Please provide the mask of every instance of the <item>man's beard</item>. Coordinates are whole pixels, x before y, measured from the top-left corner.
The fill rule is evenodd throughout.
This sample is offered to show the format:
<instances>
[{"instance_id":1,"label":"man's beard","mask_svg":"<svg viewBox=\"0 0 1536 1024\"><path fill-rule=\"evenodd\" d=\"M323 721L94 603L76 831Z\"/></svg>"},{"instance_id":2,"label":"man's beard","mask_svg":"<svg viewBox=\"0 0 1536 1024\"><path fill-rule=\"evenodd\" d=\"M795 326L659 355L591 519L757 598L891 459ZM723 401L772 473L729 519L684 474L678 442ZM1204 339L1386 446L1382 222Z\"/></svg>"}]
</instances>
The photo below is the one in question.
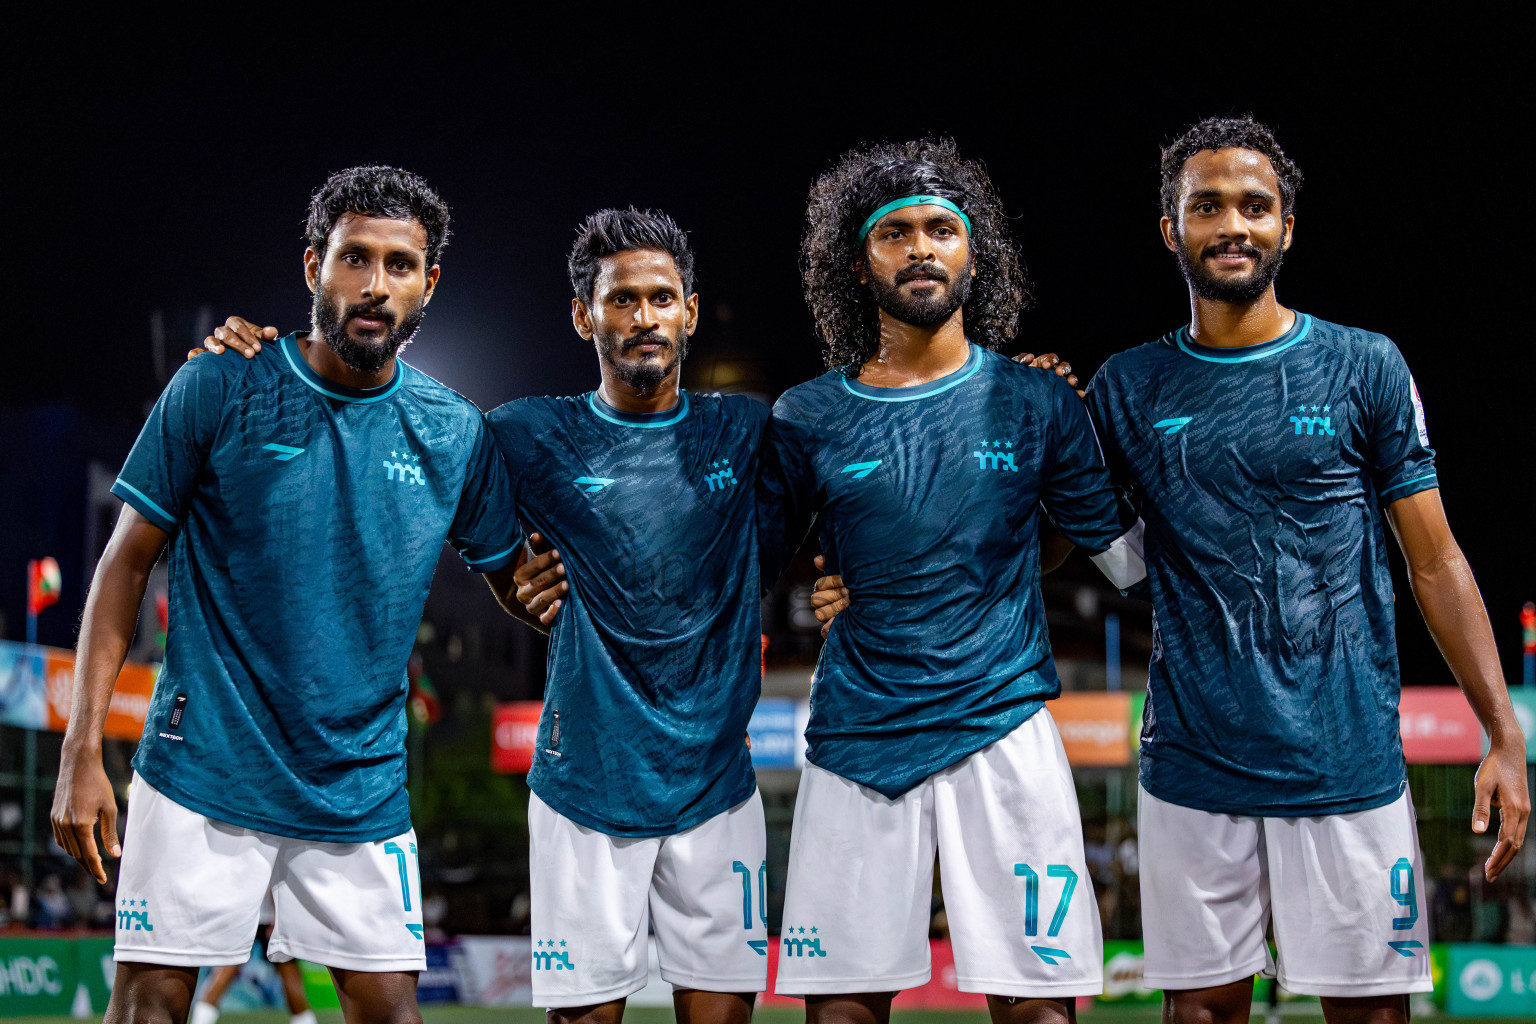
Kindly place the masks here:
<instances>
[{"instance_id":1,"label":"man's beard","mask_svg":"<svg viewBox=\"0 0 1536 1024\"><path fill-rule=\"evenodd\" d=\"M397 323L394 312L366 303L349 305L338 311L339 304L322 282L316 289L312 311L312 320L315 328L333 351L347 366L362 373L376 374L402 349L410 342L424 319L425 305L418 305ZM364 316L381 320L387 329L384 337L377 341L357 341L347 334L346 325L353 316Z\"/></svg>"},{"instance_id":2,"label":"man's beard","mask_svg":"<svg viewBox=\"0 0 1536 1024\"><path fill-rule=\"evenodd\" d=\"M688 339L686 331L680 329L676 337L670 337L660 330L656 329L643 334L627 337L598 333L596 337L601 360L608 365L618 380L642 394L655 392L664 380L686 358ZM668 343L675 357L669 362L663 362L666 349L637 361L620 361L620 355L643 344Z\"/></svg>"},{"instance_id":3,"label":"man's beard","mask_svg":"<svg viewBox=\"0 0 1536 1024\"><path fill-rule=\"evenodd\" d=\"M1203 299L1239 305L1246 305L1258 299L1273 283L1282 265L1284 253L1283 243L1268 251L1246 243L1236 244L1238 251L1254 260L1252 269L1246 276L1229 278L1213 274L1205 264L1206 257L1215 255L1226 243L1204 247L1198 260L1190 256L1188 245L1178 238L1175 253L1181 273L1196 295Z\"/></svg>"},{"instance_id":4,"label":"man's beard","mask_svg":"<svg viewBox=\"0 0 1536 1024\"><path fill-rule=\"evenodd\" d=\"M875 302L880 309L901 322L918 327L932 327L942 323L964 304L968 297L972 282L971 272L972 264L969 257L956 282L951 282L948 272L934 264L918 264L904 268L896 274L890 284L872 276L870 287ZM900 286L910 281L925 278L936 280L948 285L941 294L921 295L901 292Z\"/></svg>"}]
</instances>

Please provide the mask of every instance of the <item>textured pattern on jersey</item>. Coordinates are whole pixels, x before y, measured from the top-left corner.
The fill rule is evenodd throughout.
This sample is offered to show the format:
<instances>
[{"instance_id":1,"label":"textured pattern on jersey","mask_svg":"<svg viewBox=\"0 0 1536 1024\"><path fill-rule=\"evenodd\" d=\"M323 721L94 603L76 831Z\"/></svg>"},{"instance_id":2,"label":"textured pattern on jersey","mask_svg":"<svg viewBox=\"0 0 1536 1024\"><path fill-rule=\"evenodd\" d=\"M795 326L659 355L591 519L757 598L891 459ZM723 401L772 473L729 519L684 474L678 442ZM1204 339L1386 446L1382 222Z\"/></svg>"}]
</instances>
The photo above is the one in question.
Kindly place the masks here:
<instances>
[{"instance_id":1,"label":"textured pattern on jersey","mask_svg":"<svg viewBox=\"0 0 1536 1024\"><path fill-rule=\"evenodd\" d=\"M1124 530L1084 405L1063 379L972 346L968 364L948 377L915 388L865 388L833 371L786 392L776 404L763 457L761 537L768 565L783 566L816 519L822 548L852 591L852 605L836 619L818 663L811 700L808 759L819 767L894 797L1010 732L1061 690L1050 652L1039 588L1038 519L1042 503L1062 532L1092 553L1106 550Z\"/></svg>"},{"instance_id":2,"label":"textured pattern on jersey","mask_svg":"<svg viewBox=\"0 0 1536 1024\"><path fill-rule=\"evenodd\" d=\"M478 410L467 400L402 362L392 383L366 392L334 385L308 369L291 336L254 360L208 355L183 365L166 388L141 432L113 492L172 535L169 547L169 628L165 659L134 765L152 787L210 818L271 833L319 841L366 841L397 836L410 828L405 781L405 671L436 562L446 538L481 572L510 563L520 540L506 477ZM187 694L182 718L170 722L177 694Z\"/></svg>"},{"instance_id":3,"label":"textured pattern on jersey","mask_svg":"<svg viewBox=\"0 0 1536 1024\"><path fill-rule=\"evenodd\" d=\"M1124 483L1142 519L1156 634L1141 746L1141 778L1146 789L1164 801L1215 812L1277 816L1339 813L1379 806L1397 798L1405 779L1397 712L1399 684L1391 583L1385 551L1382 505L1438 485L1406 364L1388 338L1299 315L1291 332L1264 345L1232 351L1194 346L1184 329L1111 358L1089 386L1089 401L1116 483Z\"/></svg>"},{"instance_id":4,"label":"textured pattern on jersey","mask_svg":"<svg viewBox=\"0 0 1536 1024\"><path fill-rule=\"evenodd\" d=\"M756 787L744 734L761 687L759 584L753 486L767 407L744 397L685 393L678 409L640 417L617 412L592 395L517 400L490 412L487 421L510 471L519 514L560 552L571 588L551 630L546 693L529 785L549 806L578 823L617 836L657 836L681 832L743 801Z\"/></svg>"}]
</instances>

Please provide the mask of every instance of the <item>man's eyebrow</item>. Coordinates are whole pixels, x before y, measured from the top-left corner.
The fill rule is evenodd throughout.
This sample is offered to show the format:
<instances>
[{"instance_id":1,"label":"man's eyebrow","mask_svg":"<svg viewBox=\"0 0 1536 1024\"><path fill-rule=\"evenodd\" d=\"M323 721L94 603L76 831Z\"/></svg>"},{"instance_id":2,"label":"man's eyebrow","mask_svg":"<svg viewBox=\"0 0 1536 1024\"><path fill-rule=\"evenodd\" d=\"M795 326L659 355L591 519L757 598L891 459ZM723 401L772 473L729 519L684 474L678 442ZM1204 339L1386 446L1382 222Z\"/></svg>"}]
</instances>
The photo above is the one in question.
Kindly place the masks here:
<instances>
[{"instance_id":1,"label":"man's eyebrow","mask_svg":"<svg viewBox=\"0 0 1536 1024\"><path fill-rule=\"evenodd\" d=\"M1245 198L1249 198L1260 199L1272 202L1276 201L1276 196L1272 193L1263 189L1250 189L1244 192Z\"/></svg>"}]
</instances>

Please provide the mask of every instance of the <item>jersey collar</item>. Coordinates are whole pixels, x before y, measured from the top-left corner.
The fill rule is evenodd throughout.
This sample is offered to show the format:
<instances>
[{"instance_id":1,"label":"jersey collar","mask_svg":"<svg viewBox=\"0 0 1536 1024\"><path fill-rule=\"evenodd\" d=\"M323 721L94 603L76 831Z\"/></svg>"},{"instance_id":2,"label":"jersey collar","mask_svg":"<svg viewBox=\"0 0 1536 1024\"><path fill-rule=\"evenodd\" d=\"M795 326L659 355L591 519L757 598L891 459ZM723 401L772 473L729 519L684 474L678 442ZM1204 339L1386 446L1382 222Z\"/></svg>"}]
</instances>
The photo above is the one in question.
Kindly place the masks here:
<instances>
[{"instance_id":1,"label":"jersey collar","mask_svg":"<svg viewBox=\"0 0 1536 1024\"><path fill-rule=\"evenodd\" d=\"M977 373L982 365L983 349L970 342L968 359L959 369L932 381L907 387L880 387L868 385L848 377L842 377L842 384L848 392L858 397L874 401L893 402L905 402L933 396L955 387Z\"/></svg>"},{"instance_id":2,"label":"jersey collar","mask_svg":"<svg viewBox=\"0 0 1536 1024\"><path fill-rule=\"evenodd\" d=\"M608 422L627 427L652 428L665 427L678 423L688 415L690 405L687 390L680 390L678 404L670 409L652 413L630 413L616 409L603 400L595 390L588 395L588 403L592 411L600 418Z\"/></svg>"},{"instance_id":3,"label":"jersey collar","mask_svg":"<svg viewBox=\"0 0 1536 1024\"><path fill-rule=\"evenodd\" d=\"M306 385L329 398L349 403L364 404L381 401L393 395L403 384L405 363L397 357L393 376L388 383L373 388L361 389L351 387L331 381L314 371L297 347L297 332L281 338L278 346L290 367Z\"/></svg>"},{"instance_id":4,"label":"jersey collar","mask_svg":"<svg viewBox=\"0 0 1536 1024\"><path fill-rule=\"evenodd\" d=\"M1174 335L1176 346L1187 354L1203 361L1222 363L1237 363L1261 359L1280 353L1300 342L1309 334L1313 319L1309 315L1298 312L1292 327L1279 337L1257 345L1234 348L1218 348L1199 344L1190 339L1188 326L1181 327Z\"/></svg>"}]
</instances>

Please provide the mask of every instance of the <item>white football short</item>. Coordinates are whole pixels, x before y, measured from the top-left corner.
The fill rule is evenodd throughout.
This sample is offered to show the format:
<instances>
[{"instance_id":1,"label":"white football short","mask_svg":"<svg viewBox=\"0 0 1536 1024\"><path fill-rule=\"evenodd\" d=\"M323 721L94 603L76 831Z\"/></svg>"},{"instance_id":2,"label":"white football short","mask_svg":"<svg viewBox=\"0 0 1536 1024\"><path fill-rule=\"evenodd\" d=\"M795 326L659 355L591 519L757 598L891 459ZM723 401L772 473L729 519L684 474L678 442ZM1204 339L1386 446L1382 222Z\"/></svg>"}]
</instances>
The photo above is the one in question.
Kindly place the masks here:
<instances>
[{"instance_id":1,"label":"white football short","mask_svg":"<svg viewBox=\"0 0 1536 1024\"><path fill-rule=\"evenodd\" d=\"M810 764L804 769L795 807L776 992L795 996L892 991L925 984L931 976L929 930L934 863L937 850L959 990L996 995L1057 998L1101 993L1103 962L1099 912L1085 861L1081 821L1070 769L1051 715L1043 709L1008 735L894 799Z\"/></svg>"},{"instance_id":2,"label":"white football short","mask_svg":"<svg viewBox=\"0 0 1536 1024\"><path fill-rule=\"evenodd\" d=\"M329 967L370 972L420 971L426 969L415 831L388 840L360 843L324 843L279 836L213 820L172 801L135 773L130 791L117 898L115 960L174 966L239 964L248 961L264 903L270 891L274 922L267 957L276 963L300 957Z\"/></svg>"},{"instance_id":3,"label":"white football short","mask_svg":"<svg viewBox=\"0 0 1536 1024\"><path fill-rule=\"evenodd\" d=\"M534 1005L553 1008L582 1006L624 998L647 984L647 933L654 930L662 979L676 987L712 992L755 993L767 988L766 837L761 798L755 790L749 799L686 831L665 837L624 838L582 826L559 814L534 794L530 799L531 922L533 934L532 996Z\"/></svg>"},{"instance_id":4,"label":"white football short","mask_svg":"<svg viewBox=\"0 0 1536 1024\"><path fill-rule=\"evenodd\" d=\"M1162 801L1142 789L1138 795L1140 878L1145 955L1145 983L1148 988L1183 989L1215 987L1259 974L1277 976L1265 933L1272 920L1280 985L1297 994L1349 997L1432 991L1421 857L1412 801L1406 791L1392 803L1366 811L1311 817L1246 817L1207 812Z\"/></svg>"}]
</instances>

